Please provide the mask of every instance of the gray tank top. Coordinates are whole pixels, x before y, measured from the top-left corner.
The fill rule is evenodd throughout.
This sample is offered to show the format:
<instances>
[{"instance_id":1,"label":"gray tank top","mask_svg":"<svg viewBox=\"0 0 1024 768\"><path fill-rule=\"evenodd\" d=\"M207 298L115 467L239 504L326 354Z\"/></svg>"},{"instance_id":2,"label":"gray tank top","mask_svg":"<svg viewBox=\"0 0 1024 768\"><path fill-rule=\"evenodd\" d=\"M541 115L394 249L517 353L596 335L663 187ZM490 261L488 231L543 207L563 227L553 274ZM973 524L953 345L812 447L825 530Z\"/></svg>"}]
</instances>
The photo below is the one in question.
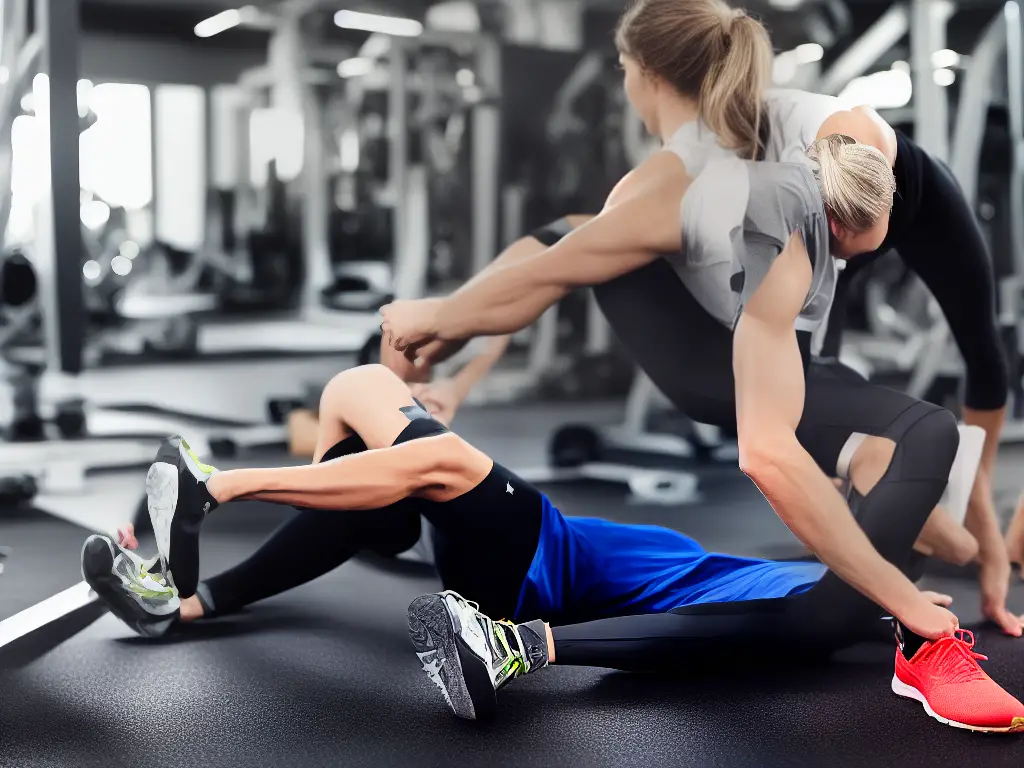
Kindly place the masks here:
<instances>
[{"instance_id":1,"label":"gray tank top","mask_svg":"<svg viewBox=\"0 0 1024 768\"><path fill-rule=\"evenodd\" d=\"M664 256L696 299L714 318L732 329L745 306L794 232L800 233L812 263L812 285L795 326L797 330L814 332L827 318L835 290L837 267L829 252L828 226L821 195L809 162L753 162L737 158L734 153L719 146L714 135L705 127L693 123L683 126L664 147L681 158L694 180L683 197L681 215L684 248L681 252Z\"/></svg>"}]
</instances>

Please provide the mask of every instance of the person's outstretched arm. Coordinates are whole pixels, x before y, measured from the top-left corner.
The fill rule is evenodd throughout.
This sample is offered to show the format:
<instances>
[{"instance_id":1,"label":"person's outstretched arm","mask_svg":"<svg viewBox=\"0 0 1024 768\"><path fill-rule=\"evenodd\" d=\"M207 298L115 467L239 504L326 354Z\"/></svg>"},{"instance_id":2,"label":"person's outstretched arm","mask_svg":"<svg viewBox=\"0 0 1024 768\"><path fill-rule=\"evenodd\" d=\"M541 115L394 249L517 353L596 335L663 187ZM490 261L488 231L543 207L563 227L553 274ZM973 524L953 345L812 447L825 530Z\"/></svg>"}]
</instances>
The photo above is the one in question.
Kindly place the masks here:
<instances>
[{"instance_id":1,"label":"person's outstretched arm","mask_svg":"<svg viewBox=\"0 0 1024 768\"><path fill-rule=\"evenodd\" d=\"M465 284L472 285L496 271L537 255L569 233L594 218L594 214L571 214L558 219L511 243L489 264ZM430 364L425 366L414 365L413 361L393 347L386 336L381 337L381 361L409 383L429 385L431 365L440 363L458 353L469 339L465 338L454 341L436 343L424 357ZM452 380L458 392L462 392L460 402L476 382L490 370L507 348L510 337L507 333L489 345Z\"/></svg>"},{"instance_id":2,"label":"person's outstretched arm","mask_svg":"<svg viewBox=\"0 0 1024 768\"><path fill-rule=\"evenodd\" d=\"M218 505L233 500L250 499L307 508L343 511L381 509L410 496L420 495L431 497L464 492L479 483L491 469L491 460L453 433L413 440L394 446L361 452L330 461L305 466L227 470L214 474L206 484Z\"/></svg>"},{"instance_id":3,"label":"person's outstretched arm","mask_svg":"<svg viewBox=\"0 0 1024 768\"><path fill-rule=\"evenodd\" d=\"M812 276L811 264L802 240L795 235L775 260L766 277L746 305L735 330L734 363L740 468L750 477L788 527L838 576L903 621L912 631L930 638L951 634L956 620L935 614L938 609L923 598L916 586L877 552L828 477L796 439L796 429L803 413L805 390L804 372L794 325L809 292Z\"/></svg>"},{"instance_id":4,"label":"person's outstretched arm","mask_svg":"<svg viewBox=\"0 0 1024 768\"><path fill-rule=\"evenodd\" d=\"M541 253L492 272L460 289L443 303L437 314L438 336L460 338L466 335L512 333L532 323L549 307L575 288L596 285L632 271L654 260L661 253L681 248L680 203L690 181L678 157L661 151L632 172L616 187L602 212Z\"/></svg>"},{"instance_id":5,"label":"person's outstretched arm","mask_svg":"<svg viewBox=\"0 0 1024 768\"><path fill-rule=\"evenodd\" d=\"M613 191L603 211L546 250L500 268L489 269L446 299L399 302L383 307L384 327L392 344L401 349L433 339L460 339L475 336L513 333L529 325L573 288L599 284L634 270L654 260L661 253L681 249L680 203L690 181L680 160L668 152L659 152L623 179Z\"/></svg>"}]
</instances>

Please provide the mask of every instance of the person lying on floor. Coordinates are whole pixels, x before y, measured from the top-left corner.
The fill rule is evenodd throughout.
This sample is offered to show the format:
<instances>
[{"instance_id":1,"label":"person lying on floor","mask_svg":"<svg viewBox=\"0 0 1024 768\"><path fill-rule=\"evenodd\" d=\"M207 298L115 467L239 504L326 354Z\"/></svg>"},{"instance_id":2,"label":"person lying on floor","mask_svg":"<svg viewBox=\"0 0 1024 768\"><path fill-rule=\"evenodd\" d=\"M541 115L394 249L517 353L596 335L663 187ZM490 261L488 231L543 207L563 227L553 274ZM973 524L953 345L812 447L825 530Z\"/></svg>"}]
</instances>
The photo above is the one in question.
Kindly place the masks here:
<instances>
[{"instance_id":1,"label":"person lying on floor","mask_svg":"<svg viewBox=\"0 0 1024 768\"><path fill-rule=\"evenodd\" d=\"M676 669L687 660L730 651L824 655L876 634L881 610L867 610L858 591L813 562L782 562L709 553L690 537L663 527L566 517L539 491L431 418L400 378L383 366L362 366L338 374L322 393L318 462L310 466L219 471L200 462L179 437L165 440L146 478L149 508L167 578L153 576L141 560L103 536L90 536L83 549L83 574L114 614L145 635L161 634L177 621L216 615L305 582L362 549L404 548L409 526L422 515L434 526L435 567L447 592L414 601L409 611L410 628L421 662L460 717L481 717L493 710L496 689L518 677L556 661L625 669ZM971 649L973 641L936 595L915 595L934 609L921 625L899 624L898 693L927 700L932 711L975 729L1024 730L1024 707L985 674ZM233 570L199 584L199 533L205 517L226 502L245 498L306 508L286 525L294 533L273 538L265 550ZM905 522L893 517L887 525L902 536ZM493 622L486 615L508 616L521 623ZM458 594L472 595L478 604L468 604ZM948 629L930 617L946 617Z\"/></svg>"}]
</instances>

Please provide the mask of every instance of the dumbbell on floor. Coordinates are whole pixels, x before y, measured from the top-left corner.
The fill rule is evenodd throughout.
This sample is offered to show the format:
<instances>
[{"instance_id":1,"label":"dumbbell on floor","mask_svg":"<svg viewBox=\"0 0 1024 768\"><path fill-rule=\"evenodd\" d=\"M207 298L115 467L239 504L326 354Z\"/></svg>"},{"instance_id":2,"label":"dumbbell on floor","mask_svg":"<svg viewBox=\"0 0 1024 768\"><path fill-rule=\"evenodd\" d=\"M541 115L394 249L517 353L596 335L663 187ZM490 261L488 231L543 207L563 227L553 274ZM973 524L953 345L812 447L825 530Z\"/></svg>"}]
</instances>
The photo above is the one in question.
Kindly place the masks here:
<instances>
[{"instance_id":1,"label":"dumbbell on floor","mask_svg":"<svg viewBox=\"0 0 1024 768\"><path fill-rule=\"evenodd\" d=\"M5 509L20 508L25 506L35 498L38 492L38 484L34 476L28 475L13 475L0 478L0 517Z\"/></svg>"},{"instance_id":2,"label":"dumbbell on floor","mask_svg":"<svg viewBox=\"0 0 1024 768\"><path fill-rule=\"evenodd\" d=\"M84 408L84 401L77 399L72 399L57 404L54 419L54 423L61 437L68 439L76 439L84 437L86 432L86 416Z\"/></svg>"}]
</instances>

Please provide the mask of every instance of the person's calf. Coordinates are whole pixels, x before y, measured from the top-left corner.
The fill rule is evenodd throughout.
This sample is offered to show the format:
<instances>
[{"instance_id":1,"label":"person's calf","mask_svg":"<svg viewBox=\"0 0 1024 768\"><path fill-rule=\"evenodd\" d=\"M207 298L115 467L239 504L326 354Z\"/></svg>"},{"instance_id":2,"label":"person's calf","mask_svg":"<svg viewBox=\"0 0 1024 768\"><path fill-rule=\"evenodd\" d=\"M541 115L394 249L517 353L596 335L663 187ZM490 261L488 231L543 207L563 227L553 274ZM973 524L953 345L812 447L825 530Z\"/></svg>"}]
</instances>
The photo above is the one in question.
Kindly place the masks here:
<instances>
[{"instance_id":1,"label":"person's calf","mask_svg":"<svg viewBox=\"0 0 1024 768\"><path fill-rule=\"evenodd\" d=\"M1011 562L1018 570L1019 576L1024 580L1024 494L1022 494L1018 501L1014 514L1007 529L1005 537L1005 545Z\"/></svg>"},{"instance_id":2,"label":"person's calf","mask_svg":"<svg viewBox=\"0 0 1024 768\"><path fill-rule=\"evenodd\" d=\"M941 507L937 507L929 517L915 544L914 550L925 555L935 557L943 561L954 565L965 566L975 561L979 552L979 545L974 536L961 525L954 521Z\"/></svg>"}]
</instances>

